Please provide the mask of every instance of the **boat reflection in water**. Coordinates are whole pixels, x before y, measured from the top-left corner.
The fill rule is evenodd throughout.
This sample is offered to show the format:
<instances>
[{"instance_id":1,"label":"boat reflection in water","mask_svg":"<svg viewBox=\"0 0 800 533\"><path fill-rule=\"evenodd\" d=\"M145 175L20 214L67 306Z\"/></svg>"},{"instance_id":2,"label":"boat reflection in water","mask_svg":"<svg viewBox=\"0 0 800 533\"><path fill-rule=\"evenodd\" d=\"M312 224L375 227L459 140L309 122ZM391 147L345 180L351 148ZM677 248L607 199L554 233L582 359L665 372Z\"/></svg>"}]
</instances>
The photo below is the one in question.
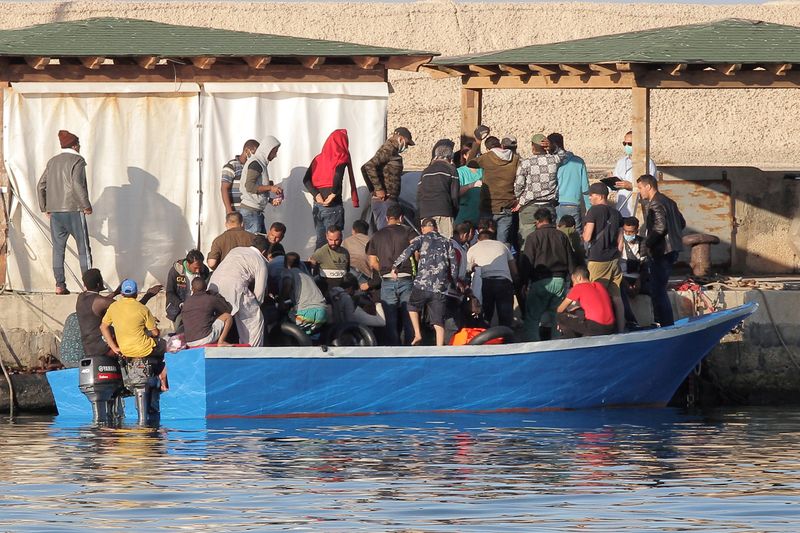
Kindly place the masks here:
<instances>
[{"instance_id":1,"label":"boat reflection in water","mask_svg":"<svg viewBox=\"0 0 800 533\"><path fill-rule=\"evenodd\" d=\"M619 409L499 414L413 414L337 418L249 420L240 419L169 422L159 428L71 426L66 418L18 420L0 427L0 488L5 496L0 528L15 529L21 524L33 530L78 529L90 524L114 530L172 527L219 530L290 528L322 530L558 530L583 528L588 531L696 530L713 531L796 531L800 525L800 485L799 481L800 412L788 410L747 410L689 414L671 409Z\"/></svg>"}]
</instances>

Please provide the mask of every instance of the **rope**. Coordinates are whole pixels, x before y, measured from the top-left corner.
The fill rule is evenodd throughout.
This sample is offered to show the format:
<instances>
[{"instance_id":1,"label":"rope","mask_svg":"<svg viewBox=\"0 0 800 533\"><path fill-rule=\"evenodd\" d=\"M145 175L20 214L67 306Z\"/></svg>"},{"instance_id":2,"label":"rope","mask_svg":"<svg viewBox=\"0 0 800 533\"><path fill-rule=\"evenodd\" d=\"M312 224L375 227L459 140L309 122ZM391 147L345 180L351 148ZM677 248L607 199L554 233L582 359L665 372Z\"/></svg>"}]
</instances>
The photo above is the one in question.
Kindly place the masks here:
<instances>
[{"instance_id":1,"label":"rope","mask_svg":"<svg viewBox=\"0 0 800 533\"><path fill-rule=\"evenodd\" d=\"M1 357L0 358L0 367L2 371L8 385L9 393L9 416L13 418L15 414L15 394L13 384L11 378ZM7 339L4 329L0 325L0 330L4 339Z\"/></svg>"}]
</instances>

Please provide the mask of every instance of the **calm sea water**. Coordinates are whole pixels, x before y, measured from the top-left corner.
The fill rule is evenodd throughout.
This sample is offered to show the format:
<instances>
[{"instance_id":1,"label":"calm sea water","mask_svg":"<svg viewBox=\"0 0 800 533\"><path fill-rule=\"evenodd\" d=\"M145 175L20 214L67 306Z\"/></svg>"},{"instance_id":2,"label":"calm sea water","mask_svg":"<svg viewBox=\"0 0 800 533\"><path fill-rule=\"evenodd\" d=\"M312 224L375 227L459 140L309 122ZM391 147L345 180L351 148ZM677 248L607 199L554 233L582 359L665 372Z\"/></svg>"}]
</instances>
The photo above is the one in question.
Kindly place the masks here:
<instances>
[{"instance_id":1,"label":"calm sea water","mask_svg":"<svg viewBox=\"0 0 800 533\"><path fill-rule=\"evenodd\" d=\"M425 415L245 422L213 421L202 427L172 423L155 430L132 427L120 429L98 428L46 417L0 421L0 530L45 531L98 529L142 531L146 530L437 531L792 531L800 531L800 409L754 409L690 413L658 409L560 412L499 415Z\"/></svg>"}]
</instances>

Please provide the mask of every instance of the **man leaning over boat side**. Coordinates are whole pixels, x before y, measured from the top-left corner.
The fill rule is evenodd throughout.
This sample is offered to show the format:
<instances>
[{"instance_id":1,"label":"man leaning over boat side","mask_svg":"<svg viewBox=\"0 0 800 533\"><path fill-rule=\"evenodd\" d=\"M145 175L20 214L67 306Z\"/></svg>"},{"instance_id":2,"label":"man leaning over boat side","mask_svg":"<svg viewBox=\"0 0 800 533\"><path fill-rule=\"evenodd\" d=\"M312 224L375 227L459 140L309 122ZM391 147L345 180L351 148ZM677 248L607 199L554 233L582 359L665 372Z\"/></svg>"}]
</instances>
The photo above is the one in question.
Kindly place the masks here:
<instances>
[{"instance_id":1,"label":"man leaning over boat side","mask_svg":"<svg viewBox=\"0 0 800 533\"><path fill-rule=\"evenodd\" d=\"M206 259L208 267L213 270L216 268L232 249L243 246L246 247L251 245L255 234L249 232L244 229L242 216L240 212L233 211L226 215L225 225L226 230L212 241L211 247Z\"/></svg>"},{"instance_id":2,"label":"man leaning over boat side","mask_svg":"<svg viewBox=\"0 0 800 533\"><path fill-rule=\"evenodd\" d=\"M614 308L618 332L622 332L624 328L624 308L621 298L621 291L622 273L619 266L620 253L618 247L618 238L621 228L621 216L615 208L608 205L609 188L604 184L598 182L591 185L589 189L591 207L587 213L585 219L583 238L588 247L587 264L590 280L603 282L611 297Z\"/></svg>"},{"instance_id":3,"label":"man leaning over boat side","mask_svg":"<svg viewBox=\"0 0 800 533\"><path fill-rule=\"evenodd\" d=\"M454 251L449 239L439 234L435 220L427 217L421 223L422 235L416 237L392 264L392 276L396 280L400 266L415 253L419 253L419 263L408 305L409 313L414 331L414 338L410 344L417 345L422 342L420 316L427 306L429 322L434 326L437 346L444 346L444 327L447 291L452 282L457 279L457 265Z\"/></svg>"},{"instance_id":4,"label":"man leaning over boat side","mask_svg":"<svg viewBox=\"0 0 800 533\"><path fill-rule=\"evenodd\" d=\"M378 150L372 158L362 165L361 172L368 187L372 194L371 203L371 211L375 226L379 231L387 225L388 208L398 204L401 191L403 167L403 159L402 155L408 147L416 145L409 130L404 127L400 127L395 130Z\"/></svg>"},{"instance_id":5,"label":"man leaning over boat side","mask_svg":"<svg viewBox=\"0 0 800 533\"><path fill-rule=\"evenodd\" d=\"M638 177L637 186L643 202L645 217L645 244L650 262L650 287L655 320L662 326L674 325L673 311L667 293L667 287L672 268L682 248L682 232L686 225L685 219L674 201L658 191L658 183L654 176L646 174Z\"/></svg>"},{"instance_id":6,"label":"man leaning over boat side","mask_svg":"<svg viewBox=\"0 0 800 533\"><path fill-rule=\"evenodd\" d=\"M212 274L209 284L209 291L220 294L232 307L231 313L235 321L240 343L256 347L263 346L265 329L263 315L260 307L265 299L268 276L266 254L269 247L267 240L263 235L257 235L250 247L240 247L233 249Z\"/></svg>"}]
</instances>

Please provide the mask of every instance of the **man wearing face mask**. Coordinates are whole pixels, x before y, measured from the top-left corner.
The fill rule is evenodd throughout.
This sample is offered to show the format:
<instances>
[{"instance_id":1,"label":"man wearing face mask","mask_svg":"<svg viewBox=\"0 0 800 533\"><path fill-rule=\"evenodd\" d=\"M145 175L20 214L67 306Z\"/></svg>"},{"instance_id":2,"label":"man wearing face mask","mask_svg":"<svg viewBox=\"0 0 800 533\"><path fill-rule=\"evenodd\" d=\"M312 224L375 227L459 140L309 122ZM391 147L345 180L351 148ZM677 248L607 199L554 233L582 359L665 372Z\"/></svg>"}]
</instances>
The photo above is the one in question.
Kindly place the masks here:
<instances>
[{"instance_id":1,"label":"man wearing face mask","mask_svg":"<svg viewBox=\"0 0 800 533\"><path fill-rule=\"evenodd\" d=\"M372 216L378 231L387 225L386 215L390 206L397 204L401 190L401 180L403 169L403 160L401 154L410 146L415 145L409 130L404 127L398 127L378 150L374 156L361 167L362 174L372 194L371 203Z\"/></svg>"},{"instance_id":2,"label":"man wearing face mask","mask_svg":"<svg viewBox=\"0 0 800 533\"><path fill-rule=\"evenodd\" d=\"M631 198L634 187L633 164L632 158L633 152L633 134L631 130L624 135L623 148L625 155L617 161L613 174L618 180L615 184L618 190L616 207L622 217L627 217L634 216L636 207L633 200ZM656 166L652 159L648 159L648 174L655 176L657 171Z\"/></svg>"},{"instance_id":3,"label":"man wearing face mask","mask_svg":"<svg viewBox=\"0 0 800 533\"><path fill-rule=\"evenodd\" d=\"M242 215L244 222L244 229L252 233L265 233L265 226L264 211L270 203L275 206L280 205L283 198L283 191L281 187L274 185L270 178L267 168L269 163L276 157L281 144L274 136L267 136L254 153L244 164L241 174L244 187L241 191L241 203L238 210Z\"/></svg>"},{"instance_id":4,"label":"man wearing face mask","mask_svg":"<svg viewBox=\"0 0 800 533\"><path fill-rule=\"evenodd\" d=\"M221 184L220 191L227 215L236 211L241 200L240 181L243 166L247 161L255 152L260 145L257 141L250 139L245 143L241 153L230 160L224 165L221 174Z\"/></svg>"}]
</instances>

